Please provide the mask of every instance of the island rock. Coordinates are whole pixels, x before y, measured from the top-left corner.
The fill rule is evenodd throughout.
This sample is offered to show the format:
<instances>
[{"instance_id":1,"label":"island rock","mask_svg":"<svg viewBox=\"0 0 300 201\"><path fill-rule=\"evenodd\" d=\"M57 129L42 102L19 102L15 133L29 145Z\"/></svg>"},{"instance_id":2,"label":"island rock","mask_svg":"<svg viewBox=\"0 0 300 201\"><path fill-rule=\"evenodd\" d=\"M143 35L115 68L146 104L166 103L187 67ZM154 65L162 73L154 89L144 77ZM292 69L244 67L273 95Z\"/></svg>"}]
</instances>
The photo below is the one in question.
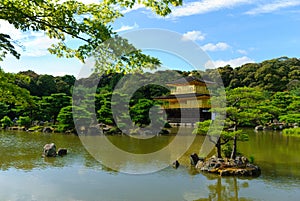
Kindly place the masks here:
<instances>
[{"instance_id":1,"label":"island rock","mask_svg":"<svg viewBox=\"0 0 300 201\"><path fill-rule=\"evenodd\" d=\"M223 158L212 157L204 161L199 160L196 165L195 167L200 170L206 172L211 173L218 174L221 176L251 176L255 177L260 175L261 171L259 167L253 164L249 163L248 159L245 157L238 157L235 159L226 159L228 158L223 159Z\"/></svg>"},{"instance_id":2,"label":"island rock","mask_svg":"<svg viewBox=\"0 0 300 201\"><path fill-rule=\"evenodd\" d=\"M55 157L57 155L56 150L56 145L53 143L49 144L46 144L43 149L43 156L48 157Z\"/></svg>"},{"instance_id":3,"label":"island rock","mask_svg":"<svg viewBox=\"0 0 300 201\"><path fill-rule=\"evenodd\" d=\"M67 155L67 149L65 148L59 148L57 152L57 155L62 156Z\"/></svg>"}]
</instances>

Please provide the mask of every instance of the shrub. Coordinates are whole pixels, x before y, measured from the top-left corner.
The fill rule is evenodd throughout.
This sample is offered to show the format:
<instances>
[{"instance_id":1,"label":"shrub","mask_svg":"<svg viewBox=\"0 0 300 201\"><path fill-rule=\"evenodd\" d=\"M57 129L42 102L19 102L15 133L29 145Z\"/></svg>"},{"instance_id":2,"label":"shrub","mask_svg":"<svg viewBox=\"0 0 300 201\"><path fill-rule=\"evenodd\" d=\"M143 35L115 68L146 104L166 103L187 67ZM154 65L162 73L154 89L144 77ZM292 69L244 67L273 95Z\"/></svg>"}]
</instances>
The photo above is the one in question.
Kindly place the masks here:
<instances>
[{"instance_id":1,"label":"shrub","mask_svg":"<svg viewBox=\"0 0 300 201\"><path fill-rule=\"evenodd\" d=\"M31 121L30 117L27 116L23 117L21 115L17 121L17 124L20 126L24 126L25 128L29 128L31 125Z\"/></svg>"},{"instance_id":2,"label":"shrub","mask_svg":"<svg viewBox=\"0 0 300 201\"><path fill-rule=\"evenodd\" d=\"M9 117L7 116L5 116L0 120L2 128L6 128L13 125L13 123Z\"/></svg>"},{"instance_id":3,"label":"shrub","mask_svg":"<svg viewBox=\"0 0 300 201\"><path fill-rule=\"evenodd\" d=\"M224 155L226 158L230 158L232 151L232 144L230 143L228 143L223 146L222 147L222 151Z\"/></svg>"},{"instance_id":4,"label":"shrub","mask_svg":"<svg viewBox=\"0 0 300 201\"><path fill-rule=\"evenodd\" d=\"M255 160L254 156L250 156L249 158L249 162L252 164L253 164Z\"/></svg>"}]
</instances>

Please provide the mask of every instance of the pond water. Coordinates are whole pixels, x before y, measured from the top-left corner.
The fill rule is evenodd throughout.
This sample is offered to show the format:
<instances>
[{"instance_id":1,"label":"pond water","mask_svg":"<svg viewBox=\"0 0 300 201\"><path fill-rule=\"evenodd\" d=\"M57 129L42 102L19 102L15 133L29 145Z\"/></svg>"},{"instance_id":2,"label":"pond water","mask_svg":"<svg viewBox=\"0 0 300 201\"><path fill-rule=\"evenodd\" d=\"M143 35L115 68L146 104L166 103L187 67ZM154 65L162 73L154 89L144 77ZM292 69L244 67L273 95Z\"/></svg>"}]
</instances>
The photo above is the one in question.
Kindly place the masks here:
<instances>
[{"instance_id":1,"label":"pond water","mask_svg":"<svg viewBox=\"0 0 300 201\"><path fill-rule=\"evenodd\" d=\"M22 201L26 200L49 201L59 200L66 201L76 200L107 201L144 201L148 200L169 201L185 201L216 200L220 201L235 200L272 200L276 201L283 200L295 201L300 199L300 159L299 155L300 145L300 138L282 136L280 132L262 132L256 133L249 129L250 141L239 143L239 150L247 156L254 156L255 162L262 168L262 175L257 178L218 177L214 175L199 173L189 167L189 154L199 151L203 137L199 135L186 154L179 160L181 164L177 170L170 167L148 174L135 175L118 172L103 166L88 153L77 136L69 135L0 131L0 200ZM69 153L66 157L46 158L41 157L42 149L44 144L53 142L59 147L66 147ZM157 149L172 140L175 136L158 136L155 145L146 143L139 147L139 152L148 152L150 147ZM122 136L110 136L111 141L121 147L130 147L130 138ZM186 134L191 133L192 128L186 128ZM129 168L140 164L129 164Z\"/></svg>"}]
</instances>

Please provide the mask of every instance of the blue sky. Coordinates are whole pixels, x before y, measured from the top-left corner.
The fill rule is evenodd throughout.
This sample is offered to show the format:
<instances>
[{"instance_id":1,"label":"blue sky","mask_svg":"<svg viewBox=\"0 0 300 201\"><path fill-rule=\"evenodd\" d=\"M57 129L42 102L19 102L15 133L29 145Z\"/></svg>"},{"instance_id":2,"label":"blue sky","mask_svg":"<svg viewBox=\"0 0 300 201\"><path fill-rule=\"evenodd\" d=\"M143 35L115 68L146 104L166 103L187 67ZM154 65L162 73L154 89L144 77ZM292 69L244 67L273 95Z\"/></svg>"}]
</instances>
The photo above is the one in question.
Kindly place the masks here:
<instances>
[{"instance_id":1,"label":"blue sky","mask_svg":"<svg viewBox=\"0 0 300 201\"><path fill-rule=\"evenodd\" d=\"M132 9L123 11L125 16L117 20L112 26L121 34L125 32L146 28L159 28L177 32L187 39L195 41L210 57L216 66L224 66L228 64L234 67L251 62L260 62L264 60L285 56L299 58L300 48L300 0L202 0L196 1L192 0L184 1L183 6L174 8L172 14L164 18L153 14L150 10L138 5ZM41 33L22 33L15 29L5 22L1 21L0 26L1 32L12 34L13 38L21 42L26 49L25 51L21 50L22 56L19 61L10 56L5 59L0 65L5 71L16 72L30 69L42 74L46 73L56 75L70 74L77 75L83 64L75 59L61 59L49 54L46 49L53 42ZM168 62L165 65L171 68L181 68ZM81 0L85 2L93 2L97 0Z\"/></svg>"}]
</instances>

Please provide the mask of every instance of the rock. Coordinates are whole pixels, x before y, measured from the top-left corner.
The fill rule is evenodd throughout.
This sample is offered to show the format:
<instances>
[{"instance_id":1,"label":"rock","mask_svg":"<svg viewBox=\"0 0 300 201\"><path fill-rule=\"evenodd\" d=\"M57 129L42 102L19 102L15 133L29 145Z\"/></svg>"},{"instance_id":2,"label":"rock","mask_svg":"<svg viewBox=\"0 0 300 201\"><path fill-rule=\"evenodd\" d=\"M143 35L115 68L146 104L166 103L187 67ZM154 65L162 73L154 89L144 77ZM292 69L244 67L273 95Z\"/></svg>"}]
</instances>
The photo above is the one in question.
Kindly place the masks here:
<instances>
[{"instance_id":1,"label":"rock","mask_svg":"<svg viewBox=\"0 0 300 201\"><path fill-rule=\"evenodd\" d=\"M180 164L179 163L177 159L174 163L173 161L172 167L176 169L178 168Z\"/></svg>"},{"instance_id":2,"label":"rock","mask_svg":"<svg viewBox=\"0 0 300 201\"><path fill-rule=\"evenodd\" d=\"M49 127L44 127L42 131L42 132L47 133L52 133L53 132L53 128Z\"/></svg>"},{"instance_id":3,"label":"rock","mask_svg":"<svg viewBox=\"0 0 300 201\"><path fill-rule=\"evenodd\" d=\"M59 148L57 154L57 155L62 156L67 155L67 149L65 148Z\"/></svg>"},{"instance_id":4,"label":"rock","mask_svg":"<svg viewBox=\"0 0 300 201\"><path fill-rule=\"evenodd\" d=\"M201 169L203 167L204 163L204 161L199 160L196 165L195 167L198 169Z\"/></svg>"},{"instance_id":5,"label":"rock","mask_svg":"<svg viewBox=\"0 0 300 201\"><path fill-rule=\"evenodd\" d=\"M162 129L163 130L159 131L159 134L164 135L168 135L170 132L166 129Z\"/></svg>"},{"instance_id":6,"label":"rock","mask_svg":"<svg viewBox=\"0 0 300 201\"><path fill-rule=\"evenodd\" d=\"M246 168L249 174L249 175L246 176L259 176L261 174L261 170L258 166L251 164L247 164Z\"/></svg>"},{"instance_id":7,"label":"rock","mask_svg":"<svg viewBox=\"0 0 300 201\"><path fill-rule=\"evenodd\" d=\"M261 171L259 167L249 163L249 161L246 157L242 156L243 157L237 157L233 160L234 159L221 159L223 158L212 157L204 161L199 160L196 165L195 167L203 171L210 173L218 174L221 176L250 176L255 177L260 175Z\"/></svg>"},{"instance_id":8,"label":"rock","mask_svg":"<svg viewBox=\"0 0 300 201\"><path fill-rule=\"evenodd\" d=\"M256 132L257 131L264 130L264 127L261 125L259 125L255 127Z\"/></svg>"},{"instance_id":9,"label":"rock","mask_svg":"<svg viewBox=\"0 0 300 201\"><path fill-rule=\"evenodd\" d=\"M52 144L46 144L43 149L44 149L43 152L43 156L50 157L55 157L56 155L56 147L54 143L50 143Z\"/></svg>"},{"instance_id":10,"label":"rock","mask_svg":"<svg viewBox=\"0 0 300 201\"><path fill-rule=\"evenodd\" d=\"M192 166L196 166L196 165L199 160L199 158L197 154L195 153L194 153L190 155L190 161Z\"/></svg>"}]
</instances>

